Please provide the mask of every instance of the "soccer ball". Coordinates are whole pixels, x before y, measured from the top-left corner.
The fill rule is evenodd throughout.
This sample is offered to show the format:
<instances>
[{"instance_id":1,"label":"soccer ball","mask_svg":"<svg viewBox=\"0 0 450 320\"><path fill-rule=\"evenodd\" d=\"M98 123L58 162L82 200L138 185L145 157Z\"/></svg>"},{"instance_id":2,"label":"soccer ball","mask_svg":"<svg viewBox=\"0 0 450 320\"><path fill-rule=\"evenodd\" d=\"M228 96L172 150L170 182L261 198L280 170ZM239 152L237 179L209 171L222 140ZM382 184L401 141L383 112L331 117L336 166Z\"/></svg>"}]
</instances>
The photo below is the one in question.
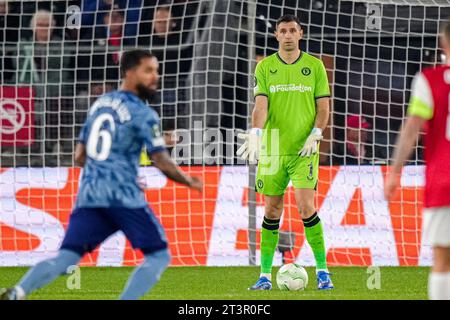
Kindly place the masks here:
<instances>
[{"instance_id":1,"label":"soccer ball","mask_svg":"<svg viewBox=\"0 0 450 320\"><path fill-rule=\"evenodd\" d=\"M279 270L277 274L277 284L280 290L285 290L294 291L301 290L305 289L308 283L308 275L305 269L301 266L295 263L290 263L282 266Z\"/></svg>"}]
</instances>

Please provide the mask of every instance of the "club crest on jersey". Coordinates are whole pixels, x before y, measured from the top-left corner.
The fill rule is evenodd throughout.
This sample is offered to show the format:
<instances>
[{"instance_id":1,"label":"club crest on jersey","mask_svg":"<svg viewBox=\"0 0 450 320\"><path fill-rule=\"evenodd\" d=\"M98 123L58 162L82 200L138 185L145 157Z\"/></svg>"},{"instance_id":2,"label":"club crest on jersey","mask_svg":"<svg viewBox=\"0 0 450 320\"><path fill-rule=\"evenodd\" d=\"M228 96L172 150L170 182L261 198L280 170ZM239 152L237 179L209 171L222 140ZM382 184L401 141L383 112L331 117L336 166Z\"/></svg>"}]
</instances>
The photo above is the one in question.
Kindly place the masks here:
<instances>
[{"instance_id":1,"label":"club crest on jersey","mask_svg":"<svg viewBox=\"0 0 450 320\"><path fill-rule=\"evenodd\" d=\"M312 73L311 72L310 68L306 67L305 67L301 69L301 73L306 76L308 76Z\"/></svg>"},{"instance_id":2,"label":"club crest on jersey","mask_svg":"<svg viewBox=\"0 0 450 320\"><path fill-rule=\"evenodd\" d=\"M258 179L256 184L259 189L262 189L264 185L263 181L260 179Z\"/></svg>"}]
</instances>

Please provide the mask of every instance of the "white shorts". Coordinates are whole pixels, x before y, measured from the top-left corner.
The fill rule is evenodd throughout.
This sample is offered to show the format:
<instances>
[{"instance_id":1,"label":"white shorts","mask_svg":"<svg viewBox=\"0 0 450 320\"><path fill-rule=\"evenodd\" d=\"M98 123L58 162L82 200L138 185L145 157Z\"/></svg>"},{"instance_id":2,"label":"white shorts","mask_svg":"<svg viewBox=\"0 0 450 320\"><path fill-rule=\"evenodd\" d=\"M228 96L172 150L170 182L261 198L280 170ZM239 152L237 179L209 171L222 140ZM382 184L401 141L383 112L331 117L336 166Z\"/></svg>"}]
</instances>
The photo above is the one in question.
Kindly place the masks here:
<instances>
[{"instance_id":1,"label":"white shorts","mask_svg":"<svg viewBox=\"0 0 450 320\"><path fill-rule=\"evenodd\" d=\"M445 207L428 208L423 210L423 219L424 234L423 234L425 242L426 243L433 246L450 247L450 206Z\"/></svg>"}]
</instances>

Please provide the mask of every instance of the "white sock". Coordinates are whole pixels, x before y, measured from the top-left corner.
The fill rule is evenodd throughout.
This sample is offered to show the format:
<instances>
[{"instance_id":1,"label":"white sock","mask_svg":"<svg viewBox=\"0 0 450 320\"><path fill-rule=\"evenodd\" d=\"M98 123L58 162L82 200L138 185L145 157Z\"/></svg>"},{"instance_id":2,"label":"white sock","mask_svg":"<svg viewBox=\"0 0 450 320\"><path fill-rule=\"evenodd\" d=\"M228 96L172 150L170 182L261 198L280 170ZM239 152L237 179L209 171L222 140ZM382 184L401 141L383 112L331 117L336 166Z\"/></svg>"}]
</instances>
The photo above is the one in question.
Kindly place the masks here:
<instances>
[{"instance_id":1,"label":"white sock","mask_svg":"<svg viewBox=\"0 0 450 320\"><path fill-rule=\"evenodd\" d=\"M26 295L25 292L22 287L18 286L15 286L14 288L16 291L18 301L19 300L24 300Z\"/></svg>"},{"instance_id":2,"label":"white sock","mask_svg":"<svg viewBox=\"0 0 450 320\"><path fill-rule=\"evenodd\" d=\"M428 295L430 300L450 300L450 272L440 273L436 272L432 272L429 277L428 288Z\"/></svg>"},{"instance_id":3,"label":"white sock","mask_svg":"<svg viewBox=\"0 0 450 320\"><path fill-rule=\"evenodd\" d=\"M265 277L269 280L271 281L271 274L269 273L260 273L260 277Z\"/></svg>"}]
</instances>

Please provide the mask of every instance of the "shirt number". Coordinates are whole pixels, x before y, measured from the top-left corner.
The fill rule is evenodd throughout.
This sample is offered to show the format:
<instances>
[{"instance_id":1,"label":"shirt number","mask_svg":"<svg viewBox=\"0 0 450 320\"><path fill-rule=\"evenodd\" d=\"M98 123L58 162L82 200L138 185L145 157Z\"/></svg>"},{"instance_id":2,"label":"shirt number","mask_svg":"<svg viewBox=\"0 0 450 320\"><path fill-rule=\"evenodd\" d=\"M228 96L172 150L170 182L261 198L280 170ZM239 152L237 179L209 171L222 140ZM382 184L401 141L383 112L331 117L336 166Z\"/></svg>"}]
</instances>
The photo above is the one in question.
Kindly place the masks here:
<instances>
[{"instance_id":1,"label":"shirt number","mask_svg":"<svg viewBox=\"0 0 450 320\"><path fill-rule=\"evenodd\" d=\"M112 144L112 134L115 130L115 125L114 120L112 114L104 113L97 117L94 121L92 125L87 143L87 155L91 158L97 161L103 161L107 159L110 153ZM108 122L110 126L110 130L102 129L103 125ZM101 139L101 143L100 150L98 150L98 145Z\"/></svg>"}]
</instances>

